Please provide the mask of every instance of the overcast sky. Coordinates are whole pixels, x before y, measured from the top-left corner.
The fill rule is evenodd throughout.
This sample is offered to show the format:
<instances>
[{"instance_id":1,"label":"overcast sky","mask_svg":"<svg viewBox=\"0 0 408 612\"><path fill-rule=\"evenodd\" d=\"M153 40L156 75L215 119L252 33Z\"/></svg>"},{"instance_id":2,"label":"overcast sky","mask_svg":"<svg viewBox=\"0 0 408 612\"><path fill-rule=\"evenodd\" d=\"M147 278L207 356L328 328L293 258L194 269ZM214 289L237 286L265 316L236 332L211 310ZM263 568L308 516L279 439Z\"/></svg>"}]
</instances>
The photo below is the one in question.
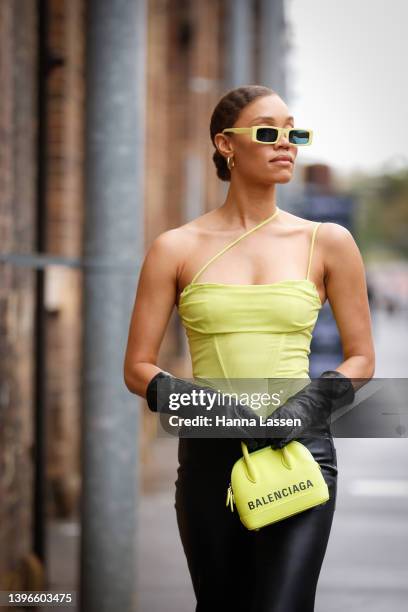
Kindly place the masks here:
<instances>
[{"instance_id":1,"label":"overcast sky","mask_svg":"<svg viewBox=\"0 0 408 612\"><path fill-rule=\"evenodd\" d=\"M407 78L408 42L408 0L286 0L286 17L291 27L291 48L288 66L291 76L286 100L295 118L295 125L314 129L314 141L310 148L299 149L299 153L306 163L317 161L329 163L341 172L357 169L373 172L392 167L408 167L408 91Z\"/></svg>"}]
</instances>

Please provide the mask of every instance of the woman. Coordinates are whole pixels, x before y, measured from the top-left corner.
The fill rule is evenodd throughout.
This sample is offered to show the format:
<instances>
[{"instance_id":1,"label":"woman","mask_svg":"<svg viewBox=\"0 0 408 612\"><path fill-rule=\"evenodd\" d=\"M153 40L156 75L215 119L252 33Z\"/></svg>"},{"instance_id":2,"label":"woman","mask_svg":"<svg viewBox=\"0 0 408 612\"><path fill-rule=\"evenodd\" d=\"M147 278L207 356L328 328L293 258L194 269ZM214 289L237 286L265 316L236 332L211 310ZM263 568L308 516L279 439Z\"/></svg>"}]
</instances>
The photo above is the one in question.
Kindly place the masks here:
<instances>
[{"instance_id":1,"label":"woman","mask_svg":"<svg viewBox=\"0 0 408 612\"><path fill-rule=\"evenodd\" d=\"M216 150L213 157L219 179L231 182L224 204L181 227L162 233L151 245L141 270L125 359L125 381L129 390L147 399L149 408L157 410L157 380L168 377L180 390L182 382L156 366L160 345L175 303L188 337L195 379L273 379L279 377L308 382L309 346L317 316L326 299L330 301L343 343L344 361L328 375L339 376L352 387L351 379L370 379L374 372L374 353L364 268L359 250L349 230L335 223L315 224L283 210L276 202L276 184L290 182L299 145L311 142L307 130L291 133L273 128L295 128L286 104L273 90L258 85L233 89L221 98L213 112L210 127L211 138ZM313 612L318 578L328 542L336 502L337 462L332 436L324 438L300 438L320 464L331 494L328 502L252 533L240 523L239 517L225 508L225 499L232 466L242 455L239 438L181 438L179 442L175 505L180 534L197 600L196 611ZM245 128L262 125L268 129L223 131L232 128Z\"/></svg>"}]
</instances>

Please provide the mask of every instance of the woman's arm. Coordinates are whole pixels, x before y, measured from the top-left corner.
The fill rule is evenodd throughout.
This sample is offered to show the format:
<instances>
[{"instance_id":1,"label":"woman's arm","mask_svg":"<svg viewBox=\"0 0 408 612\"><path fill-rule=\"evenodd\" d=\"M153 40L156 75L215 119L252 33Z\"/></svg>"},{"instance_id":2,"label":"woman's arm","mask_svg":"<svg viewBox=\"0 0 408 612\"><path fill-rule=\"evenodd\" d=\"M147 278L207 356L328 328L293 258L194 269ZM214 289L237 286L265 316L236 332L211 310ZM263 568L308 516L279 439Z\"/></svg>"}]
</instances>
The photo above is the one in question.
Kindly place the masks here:
<instances>
[{"instance_id":1,"label":"woman's arm","mask_svg":"<svg viewBox=\"0 0 408 612\"><path fill-rule=\"evenodd\" d=\"M146 398L149 408L154 412L171 414L170 395L207 391L198 404L181 406L177 414L184 417L205 416L208 408L227 417L243 421L243 425L220 427L215 432L222 437L235 437L247 440L249 444L255 444L253 437L256 428L245 425L246 421L259 420L251 408L233 400L225 405L219 402L218 394L213 388L206 388L175 377L157 367L156 362L162 340L176 300L178 271L181 259L181 244L185 253L186 243L175 230L171 230L157 237L146 255L141 271L132 314L124 363L124 378L127 388L132 392Z\"/></svg>"},{"instance_id":2,"label":"woman's arm","mask_svg":"<svg viewBox=\"0 0 408 612\"><path fill-rule=\"evenodd\" d=\"M336 223L324 223L319 230L319 239L324 255L325 270L324 274L327 297L331 306L339 331L342 344L344 361L335 369L351 379L357 378L368 379L355 383L355 390L365 384L375 373L375 354L364 264L358 247L352 235L348 229Z\"/></svg>"},{"instance_id":3,"label":"woman's arm","mask_svg":"<svg viewBox=\"0 0 408 612\"><path fill-rule=\"evenodd\" d=\"M326 437L330 430L329 423L332 411L354 402L355 390L363 386L373 376L375 368L375 358L364 266L360 252L350 232L341 225L333 223L324 223L319 230L319 245L324 263L324 277L326 293L339 329L343 348L344 360L334 371L326 371L300 391L292 396L272 413L274 418L299 419L301 426L291 427L269 428L266 440L256 440L259 447L269 444L274 448L281 448L291 441L300 437L313 435Z\"/></svg>"},{"instance_id":4,"label":"woman's arm","mask_svg":"<svg viewBox=\"0 0 408 612\"><path fill-rule=\"evenodd\" d=\"M156 364L160 347L171 315L176 301L178 272L180 248L180 237L177 230L170 230L161 234L154 240L145 257L140 273L136 295L130 323L128 339L124 362L124 380L127 387L132 393L145 397L148 383L158 372L162 371Z\"/></svg>"}]
</instances>

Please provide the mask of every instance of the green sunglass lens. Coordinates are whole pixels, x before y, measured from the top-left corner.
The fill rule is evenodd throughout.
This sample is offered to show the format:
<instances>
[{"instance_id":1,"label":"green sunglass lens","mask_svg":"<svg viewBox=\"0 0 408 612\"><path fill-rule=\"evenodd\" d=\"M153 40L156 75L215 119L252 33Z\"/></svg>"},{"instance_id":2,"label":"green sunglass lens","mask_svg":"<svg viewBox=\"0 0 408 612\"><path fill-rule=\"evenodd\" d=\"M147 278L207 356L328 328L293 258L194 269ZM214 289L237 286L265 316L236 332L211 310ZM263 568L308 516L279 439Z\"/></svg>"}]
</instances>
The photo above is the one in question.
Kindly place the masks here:
<instances>
[{"instance_id":1,"label":"green sunglass lens","mask_svg":"<svg viewBox=\"0 0 408 612\"><path fill-rule=\"evenodd\" d=\"M292 144L301 145L308 144L308 143L310 139L310 132L306 130L294 130L290 132L289 140Z\"/></svg>"},{"instance_id":2,"label":"green sunglass lens","mask_svg":"<svg viewBox=\"0 0 408 612\"><path fill-rule=\"evenodd\" d=\"M277 139L278 131L274 128L258 128L257 131L257 140L262 142L271 143L275 142Z\"/></svg>"}]
</instances>

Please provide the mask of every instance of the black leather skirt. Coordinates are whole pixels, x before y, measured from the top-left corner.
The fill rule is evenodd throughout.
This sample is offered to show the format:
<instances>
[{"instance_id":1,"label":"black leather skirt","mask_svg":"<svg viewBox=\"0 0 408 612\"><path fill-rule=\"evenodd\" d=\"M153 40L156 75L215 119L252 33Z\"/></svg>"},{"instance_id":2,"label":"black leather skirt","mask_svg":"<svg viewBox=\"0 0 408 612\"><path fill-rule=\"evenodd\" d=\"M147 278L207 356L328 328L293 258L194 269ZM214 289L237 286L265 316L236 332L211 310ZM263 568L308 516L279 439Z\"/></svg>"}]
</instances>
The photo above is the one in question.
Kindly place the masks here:
<instances>
[{"instance_id":1,"label":"black leather skirt","mask_svg":"<svg viewBox=\"0 0 408 612\"><path fill-rule=\"evenodd\" d=\"M332 437L324 438L298 438L310 451L320 465L330 493L330 501L256 531L249 531L243 525L236 510L232 512L225 504L232 466L242 455L240 439L180 438L178 449L179 464L175 484L175 507L179 531L197 601L196 612L207 612L231 610L235 612L313 612L318 578L325 554L336 504L337 486L337 454Z\"/></svg>"}]
</instances>

